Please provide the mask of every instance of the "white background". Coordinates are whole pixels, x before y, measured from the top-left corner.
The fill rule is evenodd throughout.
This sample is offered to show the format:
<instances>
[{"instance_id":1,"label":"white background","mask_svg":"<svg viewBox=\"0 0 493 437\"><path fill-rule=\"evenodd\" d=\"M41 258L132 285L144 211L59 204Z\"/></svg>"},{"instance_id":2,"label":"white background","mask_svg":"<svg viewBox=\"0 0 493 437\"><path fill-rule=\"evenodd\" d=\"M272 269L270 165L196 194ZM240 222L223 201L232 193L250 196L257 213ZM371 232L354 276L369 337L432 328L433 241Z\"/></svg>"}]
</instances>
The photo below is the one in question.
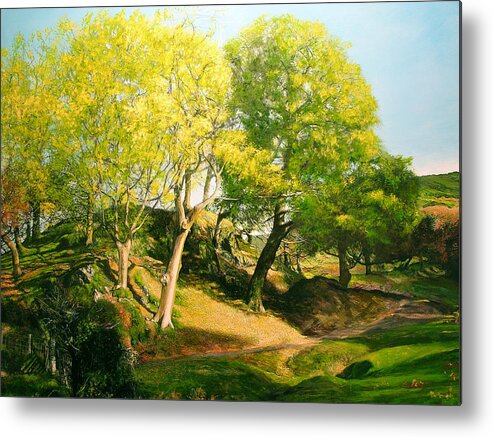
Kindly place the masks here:
<instances>
[{"instance_id":1,"label":"white background","mask_svg":"<svg viewBox=\"0 0 493 437\"><path fill-rule=\"evenodd\" d=\"M276 437L307 436L371 436L386 437L459 436L470 437L493 435L493 344L491 325L493 314L493 291L490 286L492 263L491 250L493 246L490 208L492 204L493 146L491 133L493 129L492 89L493 77L493 3L489 0L463 0L463 135L462 140L463 214L463 405L459 407L382 406L203 402L74 400L44 399L0 399L0 436L105 436L216 436L255 437L264 435ZM95 5L180 4L201 3L197 0L129 1L121 0L89 1L31 1L1 0L2 7ZM221 0L208 0L220 4Z\"/></svg>"}]
</instances>

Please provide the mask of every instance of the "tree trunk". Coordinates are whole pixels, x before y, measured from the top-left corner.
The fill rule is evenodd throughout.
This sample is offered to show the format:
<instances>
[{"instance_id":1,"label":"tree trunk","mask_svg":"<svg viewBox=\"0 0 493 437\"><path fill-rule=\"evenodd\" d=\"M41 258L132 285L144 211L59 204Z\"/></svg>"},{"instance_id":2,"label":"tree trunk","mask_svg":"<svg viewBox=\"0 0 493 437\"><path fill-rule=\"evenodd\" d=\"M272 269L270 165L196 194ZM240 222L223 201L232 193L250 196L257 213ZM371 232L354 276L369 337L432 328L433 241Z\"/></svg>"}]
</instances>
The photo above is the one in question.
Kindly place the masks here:
<instances>
[{"instance_id":1,"label":"tree trunk","mask_svg":"<svg viewBox=\"0 0 493 437\"><path fill-rule=\"evenodd\" d=\"M39 238L41 233L41 214L40 203L36 203L31 205L33 217L32 236L33 240L35 240Z\"/></svg>"},{"instance_id":2,"label":"tree trunk","mask_svg":"<svg viewBox=\"0 0 493 437\"><path fill-rule=\"evenodd\" d=\"M2 233L1 237L9 249L11 253L13 270L13 276L16 278L22 275L22 271L20 263L19 253L16 246L14 242L7 233Z\"/></svg>"},{"instance_id":3,"label":"tree trunk","mask_svg":"<svg viewBox=\"0 0 493 437\"><path fill-rule=\"evenodd\" d=\"M296 253L296 260L297 272L302 276L304 276L303 270L301 262L301 254L298 250Z\"/></svg>"},{"instance_id":4,"label":"tree trunk","mask_svg":"<svg viewBox=\"0 0 493 437\"><path fill-rule=\"evenodd\" d=\"M222 220L227 216L222 207L219 213L218 213L215 227L214 232L212 238L214 261L216 265L216 269L218 276L224 276L222 269L220 261L219 251L220 251L219 245L220 231L220 227Z\"/></svg>"},{"instance_id":5,"label":"tree trunk","mask_svg":"<svg viewBox=\"0 0 493 437\"><path fill-rule=\"evenodd\" d=\"M118 283L117 288L127 288L128 284L128 274L129 256L132 244L132 240L128 239L125 243L120 243L122 242L117 241L118 256Z\"/></svg>"},{"instance_id":6,"label":"tree trunk","mask_svg":"<svg viewBox=\"0 0 493 437\"><path fill-rule=\"evenodd\" d=\"M176 293L176 287L179 274L181 267L181 262L185 243L190 230L189 228L184 228L180 233L175 240L173 251L167 267L166 276L166 283L164 292L161 295L159 308L153 320L157 322L162 319L161 324L162 330L168 327L174 328L172 321L172 311Z\"/></svg>"},{"instance_id":7,"label":"tree trunk","mask_svg":"<svg viewBox=\"0 0 493 437\"><path fill-rule=\"evenodd\" d=\"M52 375L55 375L57 371L56 352L56 343L55 339L51 338L50 337L49 348L49 370Z\"/></svg>"},{"instance_id":8,"label":"tree trunk","mask_svg":"<svg viewBox=\"0 0 493 437\"><path fill-rule=\"evenodd\" d=\"M87 213L87 220L86 237L86 241L85 245L90 247L93 243L94 221L94 204L93 200L91 196L88 196Z\"/></svg>"},{"instance_id":9,"label":"tree trunk","mask_svg":"<svg viewBox=\"0 0 493 437\"><path fill-rule=\"evenodd\" d=\"M17 250L21 255L25 253L25 247L23 246L20 234L20 230L19 227L15 227L14 230L14 238Z\"/></svg>"},{"instance_id":10,"label":"tree trunk","mask_svg":"<svg viewBox=\"0 0 493 437\"><path fill-rule=\"evenodd\" d=\"M365 274L368 275L372 274L371 254L367 248L366 247L363 251L364 260L365 264Z\"/></svg>"},{"instance_id":11,"label":"tree trunk","mask_svg":"<svg viewBox=\"0 0 493 437\"><path fill-rule=\"evenodd\" d=\"M211 169L209 168L208 167L204 184L203 196L203 200L208 199L210 195L211 181L212 181L213 173Z\"/></svg>"},{"instance_id":12,"label":"tree trunk","mask_svg":"<svg viewBox=\"0 0 493 437\"><path fill-rule=\"evenodd\" d=\"M27 217L26 224L26 236L24 242L26 244L30 243L29 242L32 238L32 216L30 212Z\"/></svg>"},{"instance_id":13,"label":"tree trunk","mask_svg":"<svg viewBox=\"0 0 493 437\"><path fill-rule=\"evenodd\" d=\"M347 288L351 279L351 274L348 266L347 257L347 247L344 243L340 242L338 244L339 272L339 282L342 287Z\"/></svg>"},{"instance_id":14,"label":"tree trunk","mask_svg":"<svg viewBox=\"0 0 493 437\"><path fill-rule=\"evenodd\" d=\"M189 233L200 214L209 204L213 202L220 192L221 181L220 172L214 170L216 181L216 186L213 193L206 199L187 211L187 206L190 207L189 200L191 185L191 172L184 173L183 183L175 186L175 205L177 217L177 221L179 225L179 233L175 239L172 254L168 264L166 273L163 278L163 288L161 294L159 308L152 321L159 322L161 319L161 326L163 330L168 327L173 328L172 317L172 311L176 293L176 286L182 263L182 257L185 243ZM185 198L183 198L183 188L185 188ZM186 174L190 174L190 179Z\"/></svg>"},{"instance_id":15,"label":"tree trunk","mask_svg":"<svg viewBox=\"0 0 493 437\"><path fill-rule=\"evenodd\" d=\"M272 230L264 247L260 255L253 275L249 283L247 299L248 299L248 306L251 311L258 312L265 312L262 301L262 293L267 275L275 260L277 252L282 241L291 229L292 222L282 223L282 219L285 213L280 210L280 206L277 204L274 216L274 222Z\"/></svg>"},{"instance_id":16,"label":"tree trunk","mask_svg":"<svg viewBox=\"0 0 493 437\"><path fill-rule=\"evenodd\" d=\"M184 208L186 212L190 211L191 207L191 203L192 183L192 173L189 171L187 171L184 178L185 182L185 189L184 204Z\"/></svg>"},{"instance_id":17,"label":"tree trunk","mask_svg":"<svg viewBox=\"0 0 493 437\"><path fill-rule=\"evenodd\" d=\"M408 269L410 264L413 257L411 256L412 257L408 257L401 266L401 270L406 270Z\"/></svg>"},{"instance_id":18,"label":"tree trunk","mask_svg":"<svg viewBox=\"0 0 493 437\"><path fill-rule=\"evenodd\" d=\"M70 352L71 362L70 375L71 383L71 387L72 397L76 397L79 395L79 391L82 385L82 378L81 365L77 350L72 347Z\"/></svg>"}]
</instances>

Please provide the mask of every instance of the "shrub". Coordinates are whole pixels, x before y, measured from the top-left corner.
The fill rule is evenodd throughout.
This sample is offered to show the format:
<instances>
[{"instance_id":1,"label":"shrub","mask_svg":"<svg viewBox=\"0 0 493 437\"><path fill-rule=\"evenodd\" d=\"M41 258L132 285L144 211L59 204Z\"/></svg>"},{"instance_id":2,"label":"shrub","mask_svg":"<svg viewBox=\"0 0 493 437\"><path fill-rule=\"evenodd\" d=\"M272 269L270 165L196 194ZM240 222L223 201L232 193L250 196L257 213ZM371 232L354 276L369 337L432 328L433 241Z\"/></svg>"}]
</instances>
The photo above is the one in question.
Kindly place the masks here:
<instances>
[{"instance_id":1,"label":"shrub","mask_svg":"<svg viewBox=\"0 0 493 437\"><path fill-rule=\"evenodd\" d=\"M117 310L113 304L105 300L91 301L81 297L80 291L86 287L79 287L77 292L64 288L63 282L47 281L43 286L43 296L37 300L37 310L40 323L47 336L47 342L55 345L54 355L57 365L57 371L62 380L66 381L72 396L87 397L133 397L133 362L130 354L123 344L119 329L120 321Z\"/></svg>"}]
</instances>

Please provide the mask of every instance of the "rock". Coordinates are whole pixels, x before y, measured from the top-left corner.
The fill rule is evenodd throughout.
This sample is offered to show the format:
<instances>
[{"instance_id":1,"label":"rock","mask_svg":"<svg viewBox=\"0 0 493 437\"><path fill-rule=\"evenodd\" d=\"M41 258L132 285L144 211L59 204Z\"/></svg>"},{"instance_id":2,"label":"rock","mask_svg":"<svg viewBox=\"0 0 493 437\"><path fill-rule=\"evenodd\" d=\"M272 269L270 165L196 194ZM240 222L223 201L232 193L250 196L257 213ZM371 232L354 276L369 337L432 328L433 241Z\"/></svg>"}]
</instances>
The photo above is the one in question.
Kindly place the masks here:
<instances>
[{"instance_id":1,"label":"rock","mask_svg":"<svg viewBox=\"0 0 493 437\"><path fill-rule=\"evenodd\" d=\"M81 268L80 271L85 277L87 281L87 283L90 283L95 274L95 270L93 265L90 264L86 266Z\"/></svg>"},{"instance_id":2,"label":"rock","mask_svg":"<svg viewBox=\"0 0 493 437\"><path fill-rule=\"evenodd\" d=\"M82 267L75 269L70 270L63 275L65 285L68 286L82 285L91 283L95 273L95 269L93 265L89 264Z\"/></svg>"}]
</instances>

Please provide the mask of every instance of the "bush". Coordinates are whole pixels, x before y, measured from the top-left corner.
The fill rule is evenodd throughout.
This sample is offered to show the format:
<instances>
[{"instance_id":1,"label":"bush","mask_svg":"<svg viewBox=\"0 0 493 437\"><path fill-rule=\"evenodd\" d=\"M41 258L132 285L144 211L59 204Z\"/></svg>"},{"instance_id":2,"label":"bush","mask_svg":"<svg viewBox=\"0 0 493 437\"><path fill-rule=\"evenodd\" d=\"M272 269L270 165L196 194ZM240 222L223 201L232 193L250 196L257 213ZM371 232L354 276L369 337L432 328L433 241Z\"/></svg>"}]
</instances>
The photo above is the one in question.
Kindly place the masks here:
<instances>
[{"instance_id":1,"label":"bush","mask_svg":"<svg viewBox=\"0 0 493 437\"><path fill-rule=\"evenodd\" d=\"M38 316L43 329L47 334L47 341L54 342L58 374L68 383L72 396L85 397L132 397L134 393L133 364L133 356L123 344L119 329L120 321L117 309L111 302L100 300L96 302L80 299L82 287L78 287L77 290L64 288L63 282L49 282L43 285L43 297L37 300Z\"/></svg>"}]
</instances>

